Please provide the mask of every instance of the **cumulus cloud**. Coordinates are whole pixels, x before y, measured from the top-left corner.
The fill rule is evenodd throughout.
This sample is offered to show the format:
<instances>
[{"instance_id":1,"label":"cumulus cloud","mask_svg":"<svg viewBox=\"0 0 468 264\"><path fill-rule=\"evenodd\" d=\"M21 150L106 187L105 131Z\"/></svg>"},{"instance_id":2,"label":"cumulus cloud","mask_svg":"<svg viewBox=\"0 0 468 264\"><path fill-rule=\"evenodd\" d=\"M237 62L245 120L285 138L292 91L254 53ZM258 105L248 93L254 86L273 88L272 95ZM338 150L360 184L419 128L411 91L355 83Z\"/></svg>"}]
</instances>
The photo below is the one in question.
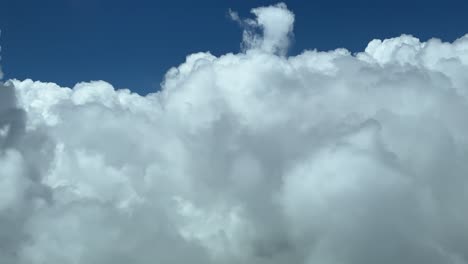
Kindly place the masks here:
<instances>
[{"instance_id":1,"label":"cumulus cloud","mask_svg":"<svg viewBox=\"0 0 468 264\"><path fill-rule=\"evenodd\" d=\"M308 50L297 56L285 56L295 17L284 4L252 9L254 18L245 20L231 12L232 17L244 26L244 52L217 57L205 52L189 55L185 62L167 72L160 92L143 96L124 90L116 90L108 83L101 81L77 84L72 89L30 80L11 80L0 88L0 257L4 263L22 264L37 263L290 263L352 264L373 263L468 263L468 164L468 92L468 35L448 44L435 38L424 42L407 35L385 40L372 40L364 52L353 54L344 49L323 52Z\"/></svg>"},{"instance_id":2,"label":"cumulus cloud","mask_svg":"<svg viewBox=\"0 0 468 264\"><path fill-rule=\"evenodd\" d=\"M237 12L229 10L229 13L232 20L237 22L245 29L243 33L243 41L242 45L245 51L253 50L262 51L269 53L276 53L282 55L286 54L292 34L294 21L294 14L288 10L286 5L283 2L272 6L253 8L250 12L255 15L256 19L241 19ZM262 31L259 34L258 30Z\"/></svg>"}]
</instances>

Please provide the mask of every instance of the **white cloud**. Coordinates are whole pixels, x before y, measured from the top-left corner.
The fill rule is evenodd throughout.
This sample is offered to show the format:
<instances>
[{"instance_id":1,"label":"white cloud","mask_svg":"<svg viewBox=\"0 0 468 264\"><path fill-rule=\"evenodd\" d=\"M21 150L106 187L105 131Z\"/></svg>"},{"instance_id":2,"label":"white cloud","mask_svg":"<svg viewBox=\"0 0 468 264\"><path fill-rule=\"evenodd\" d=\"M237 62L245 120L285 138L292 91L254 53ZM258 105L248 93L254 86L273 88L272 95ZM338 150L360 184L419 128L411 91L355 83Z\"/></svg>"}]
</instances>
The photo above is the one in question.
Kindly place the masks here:
<instances>
[{"instance_id":1,"label":"white cloud","mask_svg":"<svg viewBox=\"0 0 468 264\"><path fill-rule=\"evenodd\" d=\"M468 177L468 124L466 114L468 110L468 35L448 44L435 39L424 42L407 35L385 40L372 40L365 51L354 55L344 49L326 52L306 51L296 56L285 56L295 17L284 4L253 9L254 20L241 20L238 15L230 15L245 26L245 52L217 57L205 52L189 55L184 63L168 71L161 92L142 97L127 90L116 90L104 81L77 84L74 88L62 88L52 83L12 80L0 90L0 259L16 264L43 263L348 263L468 263L468 257Z\"/></svg>"},{"instance_id":2,"label":"white cloud","mask_svg":"<svg viewBox=\"0 0 468 264\"><path fill-rule=\"evenodd\" d=\"M294 21L294 14L288 10L286 4L280 3L272 6L260 7L252 9L250 12L256 16L256 20L248 19L242 20L236 12L229 10L229 14L231 18L245 28L243 35L243 46L247 51L251 50L262 51L269 53L276 53L282 55L284 55L287 51L292 34ZM261 34L257 33L258 29L262 31Z\"/></svg>"}]
</instances>

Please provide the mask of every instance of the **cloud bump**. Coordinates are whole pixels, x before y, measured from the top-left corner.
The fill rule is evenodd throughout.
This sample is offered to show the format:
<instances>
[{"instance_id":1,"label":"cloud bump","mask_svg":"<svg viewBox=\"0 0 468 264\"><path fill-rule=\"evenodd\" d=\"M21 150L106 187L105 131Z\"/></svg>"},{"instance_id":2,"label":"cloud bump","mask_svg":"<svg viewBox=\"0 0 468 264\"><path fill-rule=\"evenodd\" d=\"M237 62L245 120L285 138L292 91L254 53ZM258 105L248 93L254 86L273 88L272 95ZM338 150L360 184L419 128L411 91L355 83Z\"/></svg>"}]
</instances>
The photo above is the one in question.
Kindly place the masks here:
<instances>
[{"instance_id":1,"label":"cloud bump","mask_svg":"<svg viewBox=\"0 0 468 264\"><path fill-rule=\"evenodd\" d=\"M47 263L314 263L329 264L388 263L468 263L468 177L468 121L468 35L448 44L435 38L424 42L407 35L385 40L372 40L364 52L353 54L344 49L323 52L308 50L296 56L286 56L295 16L284 4L252 9L254 19L242 19L232 11L230 16L244 27L243 52L216 57L208 53L190 54L185 62L167 72L160 92L144 96L115 88L103 81L81 83L70 89L52 83L12 80L0 88L0 259L12 264Z\"/></svg>"}]
</instances>

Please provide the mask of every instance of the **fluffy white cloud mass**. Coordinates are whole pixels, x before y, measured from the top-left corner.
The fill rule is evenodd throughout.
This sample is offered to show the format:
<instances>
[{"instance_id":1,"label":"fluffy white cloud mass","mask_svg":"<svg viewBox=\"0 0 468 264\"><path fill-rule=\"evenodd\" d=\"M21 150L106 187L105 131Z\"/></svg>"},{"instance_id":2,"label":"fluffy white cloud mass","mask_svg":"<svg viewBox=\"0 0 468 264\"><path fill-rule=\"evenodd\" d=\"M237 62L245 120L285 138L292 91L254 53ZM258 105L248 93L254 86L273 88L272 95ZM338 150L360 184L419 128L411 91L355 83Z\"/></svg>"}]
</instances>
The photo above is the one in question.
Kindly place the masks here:
<instances>
[{"instance_id":1,"label":"fluffy white cloud mass","mask_svg":"<svg viewBox=\"0 0 468 264\"><path fill-rule=\"evenodd\" d=\"M159 92L145 96L114 88L104 81L77 84L73 89L42 82L9 80L0 90L0 262L7 264L124 264L168 263L275 264L293 263L316 264L424 263L467 264L468 258L468 34L450 44L434 39L424 42L407 35L385 40L372 40L364 52L353 54L344 49L325 52L308 50L297 56L285 56L295 17L284 4L252 9L254 19L243 20L232 11L231 16L244 26L244 52L217 57L207 53L190 54L184 63L169 70Z\"/></svg>"}]
</instances>

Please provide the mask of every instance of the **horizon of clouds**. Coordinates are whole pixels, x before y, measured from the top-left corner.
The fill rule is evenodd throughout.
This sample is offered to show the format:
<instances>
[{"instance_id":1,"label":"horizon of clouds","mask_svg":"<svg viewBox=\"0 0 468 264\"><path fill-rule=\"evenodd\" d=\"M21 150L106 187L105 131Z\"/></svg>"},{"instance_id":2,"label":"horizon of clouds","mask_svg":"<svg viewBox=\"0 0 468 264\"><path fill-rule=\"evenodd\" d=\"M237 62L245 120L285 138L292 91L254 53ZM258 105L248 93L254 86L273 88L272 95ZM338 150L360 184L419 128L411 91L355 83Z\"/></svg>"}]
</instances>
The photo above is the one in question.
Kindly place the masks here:
<instances>
[{"instance_id":1,"label":"horizon of clouds","mask_svg":"<svg viewBox=\"0 0 468 264\"><path fill-rule=\"evenodd\" d=\"M468 135L468 34L449 44L434 38L424 43L409 35L383 40L372 40L364 51L354 54L345 49L327 51L307 50L296 56L287 56L288 46L293 36L294 15L284 3L252 9L253 18L244 19L232 10L228 14L243 27L242 53L214 56L206 51L189 55L185 62L167 72L160 91L143 97L128 90L115 90L111 84L101 81L78 83L73 89L31 80L8 80L0 89L0 260L11 264L54 263L300 263L343 264L374 263L468 263L468 213L464 210L468 200Z\"/></svg>"}]
</instances>

